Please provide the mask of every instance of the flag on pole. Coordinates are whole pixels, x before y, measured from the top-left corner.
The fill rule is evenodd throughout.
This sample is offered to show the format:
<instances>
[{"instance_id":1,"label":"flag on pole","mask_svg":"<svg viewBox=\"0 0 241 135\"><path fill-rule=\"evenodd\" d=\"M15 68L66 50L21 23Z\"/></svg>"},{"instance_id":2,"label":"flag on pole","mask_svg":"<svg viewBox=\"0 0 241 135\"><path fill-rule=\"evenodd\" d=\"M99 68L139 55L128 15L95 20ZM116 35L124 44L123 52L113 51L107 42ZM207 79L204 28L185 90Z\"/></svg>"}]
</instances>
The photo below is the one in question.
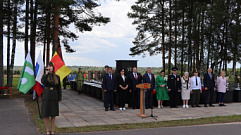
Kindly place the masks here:
<instances>
[{"instance_id":1,"label":"flag on pole","mask_svg":"<svg viewBox=\"0 0 241 135\"><path fill-rule=\"evenodd\" d=\"M33 88L39 96L40 95L41 95L43 91L44 86L43 85L41 82L41 79L44 73L44 64L41 54L41 52L40 52L36 62L35 73L35 81L36 83Z\"/></svg>"},{"instance_id":2,"label":"flag on pole","mask_svg":"<svg viewBox=\"0 0 241 135\"><path fill-rule=\"evenodd\" d=\"M55 73L60 76L60 80L62 81L67 75L71 73L71 70L66 66L64 62L57 53L56 51L51 60L51 61L53 64L55 69Z\"/></svg>"},{"instance_id":3,"label":"flag on pole","mask_svg":"<svg viewBox=\"0 0 241 135\"><path fill-rule=\"evenodd\" d=\"M21 75L18 85L17 89L25 94L35 85L35 78L33 68L32 60L30 54L31 53L28 53L26 58L25 61Z\"/></svg>"}]
</instances>

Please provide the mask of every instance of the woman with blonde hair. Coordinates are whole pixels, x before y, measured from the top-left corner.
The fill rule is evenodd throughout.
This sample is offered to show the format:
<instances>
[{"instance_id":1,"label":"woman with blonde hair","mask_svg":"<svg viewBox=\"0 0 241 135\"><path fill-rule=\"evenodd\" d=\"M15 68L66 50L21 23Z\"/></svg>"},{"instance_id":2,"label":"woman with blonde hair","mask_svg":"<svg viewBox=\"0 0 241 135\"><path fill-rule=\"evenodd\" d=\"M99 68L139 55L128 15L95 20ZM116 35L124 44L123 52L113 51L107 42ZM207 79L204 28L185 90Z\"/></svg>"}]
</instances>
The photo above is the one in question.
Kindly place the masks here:
<instances>
[{"instance_id":1,"label":"woman with blonde hair","mask_svg":"<svg viewBox=\"0 0 241 135\"><path fill-rule=\"evenodd\" d=\"M225 76L226 74L224 70L223 72L222 70L221 75L222 76L218 77L217 82L217 86L219 94L219 105L220 107L225 106L223 102L224 102L224 98L226 91L226 85L227 81Z\"/></svg>"},{"instance_id":2,"label":"woman with blonde hair","mask_svg":"<svg viewBox=\"0 0 241 135\"><path fill-rule=\"evenodd\" d=\"M190 84L189 79L190 81L189 77L189 73L187 72L185 72L183 77L181 79L181 87L182 85L181 89L182 87L181 94L183 102L183 108L189 108L188 103L189 98L190 100Z\"/></svg>"}]
</instances>

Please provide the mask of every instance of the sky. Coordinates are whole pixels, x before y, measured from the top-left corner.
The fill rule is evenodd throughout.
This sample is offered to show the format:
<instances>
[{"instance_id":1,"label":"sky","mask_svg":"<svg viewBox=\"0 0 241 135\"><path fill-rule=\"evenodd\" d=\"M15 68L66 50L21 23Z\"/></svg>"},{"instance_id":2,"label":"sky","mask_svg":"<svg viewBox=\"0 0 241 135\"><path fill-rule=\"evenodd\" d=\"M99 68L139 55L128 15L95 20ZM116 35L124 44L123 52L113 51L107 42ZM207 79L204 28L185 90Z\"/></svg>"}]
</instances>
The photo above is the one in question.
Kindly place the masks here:
<instances>
[{"instance_id":1,"label":"sky","mask_svg":"<svg viewBox=\"0 0 241 135\"><path fill-rule=\"evenodd\" d=\"M132 43L137 33L135 29L135 25L132 25L133 20L127 17L127 13L131 11L131 5L133 5L136 0L127 0L118 2L114 0L106 0L101 2L101 6L96 9L99 12L104 16L110 18L112 21L104 25L99 26L95 26L91 32L86 32L82 33L77 31L74 26L70 26L70 30L74 32L79 36L78 40L73 41L69 40L70 46L77 52L73 53L66 53L62 47L63 56L66 66L102 66L107 65L115 67L116 65L115 60L138 60L138 67L162 67L162 56L161 54L153 56L147 56L143 58L142 55L138 56L129 56L130 52L130 48L134 46ZM14 62L16 66L22 66L24 63L24 42L17 42L16 52L15 57L15 62ZM43 51L43 46L36 46L36 60L39 53ZM6 38L4 38L4 65L6 65Z\"/></svg>"}]
</instances>

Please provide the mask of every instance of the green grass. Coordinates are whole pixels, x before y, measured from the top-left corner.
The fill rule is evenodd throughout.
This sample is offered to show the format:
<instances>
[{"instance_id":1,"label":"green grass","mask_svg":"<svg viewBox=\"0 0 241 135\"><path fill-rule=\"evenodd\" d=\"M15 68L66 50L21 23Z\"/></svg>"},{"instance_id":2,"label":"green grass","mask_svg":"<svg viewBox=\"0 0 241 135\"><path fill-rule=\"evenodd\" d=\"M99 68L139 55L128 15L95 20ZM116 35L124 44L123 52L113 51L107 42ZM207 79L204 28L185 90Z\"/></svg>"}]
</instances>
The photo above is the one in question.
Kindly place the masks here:
<instances>
[{"instance_id":1,"label":"green grass","mask_svg":"<svg viewBox=\"0 0 241 135\"><path fill-rule=\"evenodd\" d=\"M85 132L101 131L116 130L138 129L147 128L156 128L165 127L186 126L196 125L207 124L223 123L234 122L240 122L241 120L241 115L234 115L230 116L218 116L207 118L190 119L180 120L165 121L157 122L142 123L122 124L110 125L90 126L79 127L63 128L59 128L55 127L56 133L64 133ZM25 104L25 105L28 109L34 121L34 122L38 128L38 132L45 133L45 127L44 120L42 119L38 119L39 117L37 102L36 99L34 102L32 99L32 95L30 94L23 94L20 92L16 90L17 89L13 89L15 96L12 97L19 98L24 98ZM19 78L14 78L13 80L13 84L14 88L17 86Z\"/></svg>"}]
</instances>

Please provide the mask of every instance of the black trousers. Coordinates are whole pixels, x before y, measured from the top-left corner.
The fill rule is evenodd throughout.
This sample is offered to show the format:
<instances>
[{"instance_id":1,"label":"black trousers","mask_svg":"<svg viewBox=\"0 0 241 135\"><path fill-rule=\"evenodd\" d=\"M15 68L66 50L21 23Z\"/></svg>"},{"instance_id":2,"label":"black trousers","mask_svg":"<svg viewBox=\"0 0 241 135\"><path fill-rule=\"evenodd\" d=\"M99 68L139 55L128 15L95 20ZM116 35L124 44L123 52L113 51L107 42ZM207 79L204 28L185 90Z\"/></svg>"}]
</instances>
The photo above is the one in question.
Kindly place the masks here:
<instances>
[{"instance_id":1,"label":"black trousers","mask_svg":"<svg viewBox=\"0 0 241 135\"><path fill-rule=\"evenodd\" d=\"M191 103L192 106L197 105L195 106L199 105L200 99L200 90L192 90L193 94L192 95L192 105Z\"/></svg>"},{"instance_id":2,"label":"black trousers","mask_svg":"<svg viewBox=\"0 0 241 135\"><path fill-rule=\"evenodd\" d=\"M109 107L109 103L110 105L110 109L114 109L114 91L113 90L105 92L104 105L107 110Z\"/></svg>"},{"instance_id":3,"label":"black trousers","mask_svg":"<svg viewBox=\"0 0 241 135\"><path fill-rule=\"evenodd\" d=\"M145 93L145 107L147 108L151 108L153 103L153 95L151 90L150 90L146 92Z\"/></svg>"},{"instance_id":4,"label":"black trousers","mask_svg":"<svg viewBox=\"0 0 241 135\"><path fill-rule=\"evenodd\" d=\"M208 90L205 90L205 103L203 104L207 105L208 101L208 97L210 96L209 106L210 105L214 104L213 103L214 89L215 88L208 88Z\"/></svg>"},{"instance_id":5,"label":"black trousers","mask_svg":"<svg viewBox=\"0 0 241 135\"><path fill-rule=\"evenodd\" d=\"M140 108L140 90L136 90L132 91L132 107L135 108Z\"/></svg>"},{"instance_id":6,"label":"black trousers","mask_svg":"<svg viewBox=\"0 0 241 135\"><path fill-rule=\"evenodd\" d=\"M124 106L125 108L125 104L127 101L126 102L127 98L127 94L128 90L120 90L119 93L119 107L123 108Z\"/></svg>"},{"instance_id":7,"label":"black trousers","mask_svg":"<svg viewBox=\"0 0 241 135\"><path fill-rule=\"evenodd\" d=\"M178 91L172 91L174 90L170 91L170 107L176 107L177 105L177 101Z\"/></svg>"}]
</instances>

